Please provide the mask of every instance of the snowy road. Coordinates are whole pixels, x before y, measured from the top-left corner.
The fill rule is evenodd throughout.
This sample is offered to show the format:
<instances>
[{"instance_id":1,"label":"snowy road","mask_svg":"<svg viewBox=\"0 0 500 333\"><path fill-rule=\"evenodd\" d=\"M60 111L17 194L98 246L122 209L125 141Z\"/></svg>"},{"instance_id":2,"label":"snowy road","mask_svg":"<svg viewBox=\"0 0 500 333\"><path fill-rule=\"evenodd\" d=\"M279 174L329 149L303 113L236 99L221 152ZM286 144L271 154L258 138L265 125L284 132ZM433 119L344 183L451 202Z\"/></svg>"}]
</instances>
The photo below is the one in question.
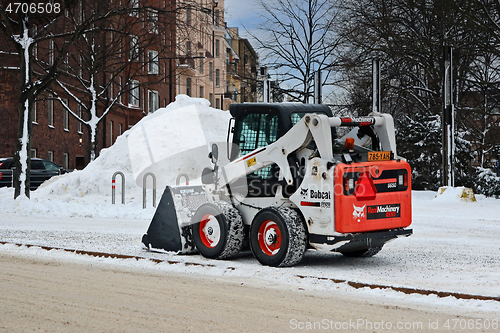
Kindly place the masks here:
<instances>
[{"instance_id":1,"label":"snowy road","mask_svg":"<svg viewBox=\"0 0 500 333\"><path fill-rule=\"evenodd\" d=\"M160 271L139 270L132 266L122 267L113 267L94 260L92 264L66 262L62 265L57 258L27 257L21 254L0 253L0 310L0 331L13 332L43 331L52 332L224 332L279 332L303 330L310 331L338 331L349 330L358 332L389 331L407 331L424 332L447 331L446 327L489 326L489 330L474 329L466 331L493 332L498 325L494 315L476 314L457 315L434 307L409 308L385 304L379 300L354 299L334 292L320 293L310 290L295 290L286 284L272 288L253 279L228 277L211 278Z\"/></svg>"},{"instance_id":2,"label":"snowy road","mask_svg":"<svg viewBox=\"0 0 500 333\"><path fill-rule=\"evenodd\" d=\"M370 258L347 258L335 253L322 254L314 251L308 251L300 265L292 268L274 268L261 266L249 252L242 253L239 257L229 261L208 260L198 255L181 256L170 254L146 252L140 241L149 224L149 219L115 219L72 217L54 219L46 216L24 216L17 214L4 214L0 224L0 241L6 242L132 255L149 258L170 259L182 263L201 263L209 266L173 265L160 268L173 272L201 274L207 276L223 276L253 278L272 284L283 284L310 290L334 290L361 295L408 301L412 303L438 303L476 310L500 311L500 302L488 301L467 301L450 298L438 299L434 296L405 295L394 291L355 289L343 284L317 278L339 279L365 283L479 295L500 297L500 217L494 213L500 208L500 200L482 199L475 203L462 203L434 200L433 192L414 192L413 207L413 224L414 234L410 237L389 242L377 256ZM0 252L26 252L41 256L45 255L66 257L74 255L30 249L2 245ZM308 276L301 279L297 276Z\"/></svg>"}]
</instances>

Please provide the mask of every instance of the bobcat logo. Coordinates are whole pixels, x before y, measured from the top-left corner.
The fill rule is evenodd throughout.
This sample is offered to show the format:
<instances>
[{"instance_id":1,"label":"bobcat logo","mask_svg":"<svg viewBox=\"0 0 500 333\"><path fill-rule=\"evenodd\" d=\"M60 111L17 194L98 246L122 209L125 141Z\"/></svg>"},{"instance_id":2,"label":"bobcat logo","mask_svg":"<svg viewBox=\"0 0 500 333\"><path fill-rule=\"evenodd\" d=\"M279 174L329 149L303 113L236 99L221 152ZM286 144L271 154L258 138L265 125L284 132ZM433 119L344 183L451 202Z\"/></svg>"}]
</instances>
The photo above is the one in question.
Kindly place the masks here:
<instances>
[{"instance_id":1,"label":"bobcat logo","mask_svg":"<svg viewBox=\"0 0 500 333\"><path fill-rule=\"evenodd\" d=\"M306 189L300 188L300 193L304 198L307 194L308 189Z\"/></svg>"},{"instance_id":2,"label":"bobcat logo","mask_svg":"<svg viewBox=\"0 0 500 333\"><path fill-rule=\"evenodd\" d=\"M362 207L356 207L353 203L353 209L354 207L353 214L353 219L357 220L357 222L361 222L361 218L365 217L364 208L365 210L366 205L365 205Z\"/></svg>"}]
</instances>

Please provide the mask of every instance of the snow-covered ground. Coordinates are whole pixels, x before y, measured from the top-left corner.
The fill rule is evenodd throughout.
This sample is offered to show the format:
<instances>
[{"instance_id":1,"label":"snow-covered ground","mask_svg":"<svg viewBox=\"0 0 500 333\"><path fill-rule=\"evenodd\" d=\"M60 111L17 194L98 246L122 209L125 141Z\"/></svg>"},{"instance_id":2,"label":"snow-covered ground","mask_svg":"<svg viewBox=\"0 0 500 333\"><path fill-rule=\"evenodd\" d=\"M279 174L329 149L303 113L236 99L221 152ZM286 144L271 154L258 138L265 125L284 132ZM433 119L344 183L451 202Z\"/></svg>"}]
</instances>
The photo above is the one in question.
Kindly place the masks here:
<instances>
[{"instance_id":1,"label":"snow-covered ground","mask_svg":"<svg viewBox=\"0 0 500 333\"><path fill-rule=\"evenodd\" d=\"M175 261L179 264L156 264L151 261L95 258L57 250L47 251L37 247L21 247L10 244L0 245L0 252L12 252L29 256L49 256L58 260L89 261L106 265L122 265L144 269L161 270L218 277L250 278L271 285L287 285L293 288L346 293L359 297L376 298L392 302L450 306L474 312L500 312L500 301L459 300L452 297L442 298L412 294L408 295L396 291L364 288L356 289L345 283L335 283L331 279L352 281L371 284L500 297L500 200L477 196L477 202L465 202L456 197L451 189L435 199L435 192L413 192L413 235L387 244L379 254L371 258L348 258L336 253L319 253L309 249L300 265L290 268L273 268L260 265L248 251L232 260L222 261L206 259L198 255L178 255L171 253L148 252L139 241L147 229L154 212L149 200L147 209L142 209L142 189L135 184L134 171L129 161L130 133L126 132L113 146L102 152L99 158L85 169L52 179L32 194L32 199L13 199L13 189L0 188L0 242L15 243L129 255ZM169 122L169 112L192 103L196 104L202 125L212 122L208 129L203 128L207 141L224 139L228 117L227 112L211 109L201 100L180 97L177 102L158 112ZM121 205L119 190L116 205L111 205L111 176L117 170L126 174L126 205ZM167 167L165 171L168 183L175 179L178 171ZM189 131L189 119L177 125L180 131ZM218 121L224 123L217 129L214 124ZM174 137L170 144L182 139ZM197 262L205 265L189 265ZM156 196L161 197L160 189Z\"/></svg>"}]
</instances>

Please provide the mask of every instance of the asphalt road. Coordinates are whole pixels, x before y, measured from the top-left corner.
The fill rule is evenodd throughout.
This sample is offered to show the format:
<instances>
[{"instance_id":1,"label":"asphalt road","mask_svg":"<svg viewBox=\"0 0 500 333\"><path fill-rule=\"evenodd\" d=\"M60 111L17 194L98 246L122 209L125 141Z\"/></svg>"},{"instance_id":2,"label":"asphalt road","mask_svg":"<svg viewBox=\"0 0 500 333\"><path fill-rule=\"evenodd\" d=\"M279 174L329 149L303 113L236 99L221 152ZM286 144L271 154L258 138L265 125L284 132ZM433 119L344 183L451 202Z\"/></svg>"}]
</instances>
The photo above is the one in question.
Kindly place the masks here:
<instances>
[{"instance_id":1,"label":"asphalt road","mask_svg":"<svg viewBox=\"0 0 500 333\"><path fill-rule=\"evenodd\" d=\"M436 310L383 304L373 300L365 300L327 293L323 295L288 289L284 286L267 286L261 281L180 275L166 272L110 267L85 263L63 262L55 260L0 253L0 332L266 332L303 331L338 332L342 331L361 332L454 332L453 325L473 322L485 324L495 318L471 318ZM480 330L457 330L464 332L476 331L497 332L491 328ZM450 327L445 327L447 320Z\"/></svg>"}]
</instances>

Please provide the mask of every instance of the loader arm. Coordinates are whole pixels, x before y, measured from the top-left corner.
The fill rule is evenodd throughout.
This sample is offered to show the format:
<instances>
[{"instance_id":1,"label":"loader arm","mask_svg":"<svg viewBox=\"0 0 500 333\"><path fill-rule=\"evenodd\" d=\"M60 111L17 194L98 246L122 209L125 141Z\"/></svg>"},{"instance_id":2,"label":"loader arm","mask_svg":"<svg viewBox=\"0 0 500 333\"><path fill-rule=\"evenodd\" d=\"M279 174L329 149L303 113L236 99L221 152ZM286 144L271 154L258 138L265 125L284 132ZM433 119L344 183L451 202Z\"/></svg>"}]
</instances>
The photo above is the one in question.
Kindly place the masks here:
<instances>
[{"instance_id":1,"label":"loader arm","mask_svg":"<svg viewBox=\"0 0 500 333\"><path fill-rule=\"evenodd\" d=\"M375 129L379 128L381 144L384 149L392 151L396 157L395 139L393 133L389 131L385 127L394 127L391 115L383 115L378 113L361 119L330 117L320 114L307 114L296 124L276 141L268 146L259 148L217 169L217 175L218 185L221 187L232 183L238 179L275 163L278 165L288 185L292 185L294 180L288 160L288 155L305 147L314 139L319 153L323 158L329 161L333 161L331 127L350 126L369 126L373 125Z\"/></svg>"}]
</instances>

